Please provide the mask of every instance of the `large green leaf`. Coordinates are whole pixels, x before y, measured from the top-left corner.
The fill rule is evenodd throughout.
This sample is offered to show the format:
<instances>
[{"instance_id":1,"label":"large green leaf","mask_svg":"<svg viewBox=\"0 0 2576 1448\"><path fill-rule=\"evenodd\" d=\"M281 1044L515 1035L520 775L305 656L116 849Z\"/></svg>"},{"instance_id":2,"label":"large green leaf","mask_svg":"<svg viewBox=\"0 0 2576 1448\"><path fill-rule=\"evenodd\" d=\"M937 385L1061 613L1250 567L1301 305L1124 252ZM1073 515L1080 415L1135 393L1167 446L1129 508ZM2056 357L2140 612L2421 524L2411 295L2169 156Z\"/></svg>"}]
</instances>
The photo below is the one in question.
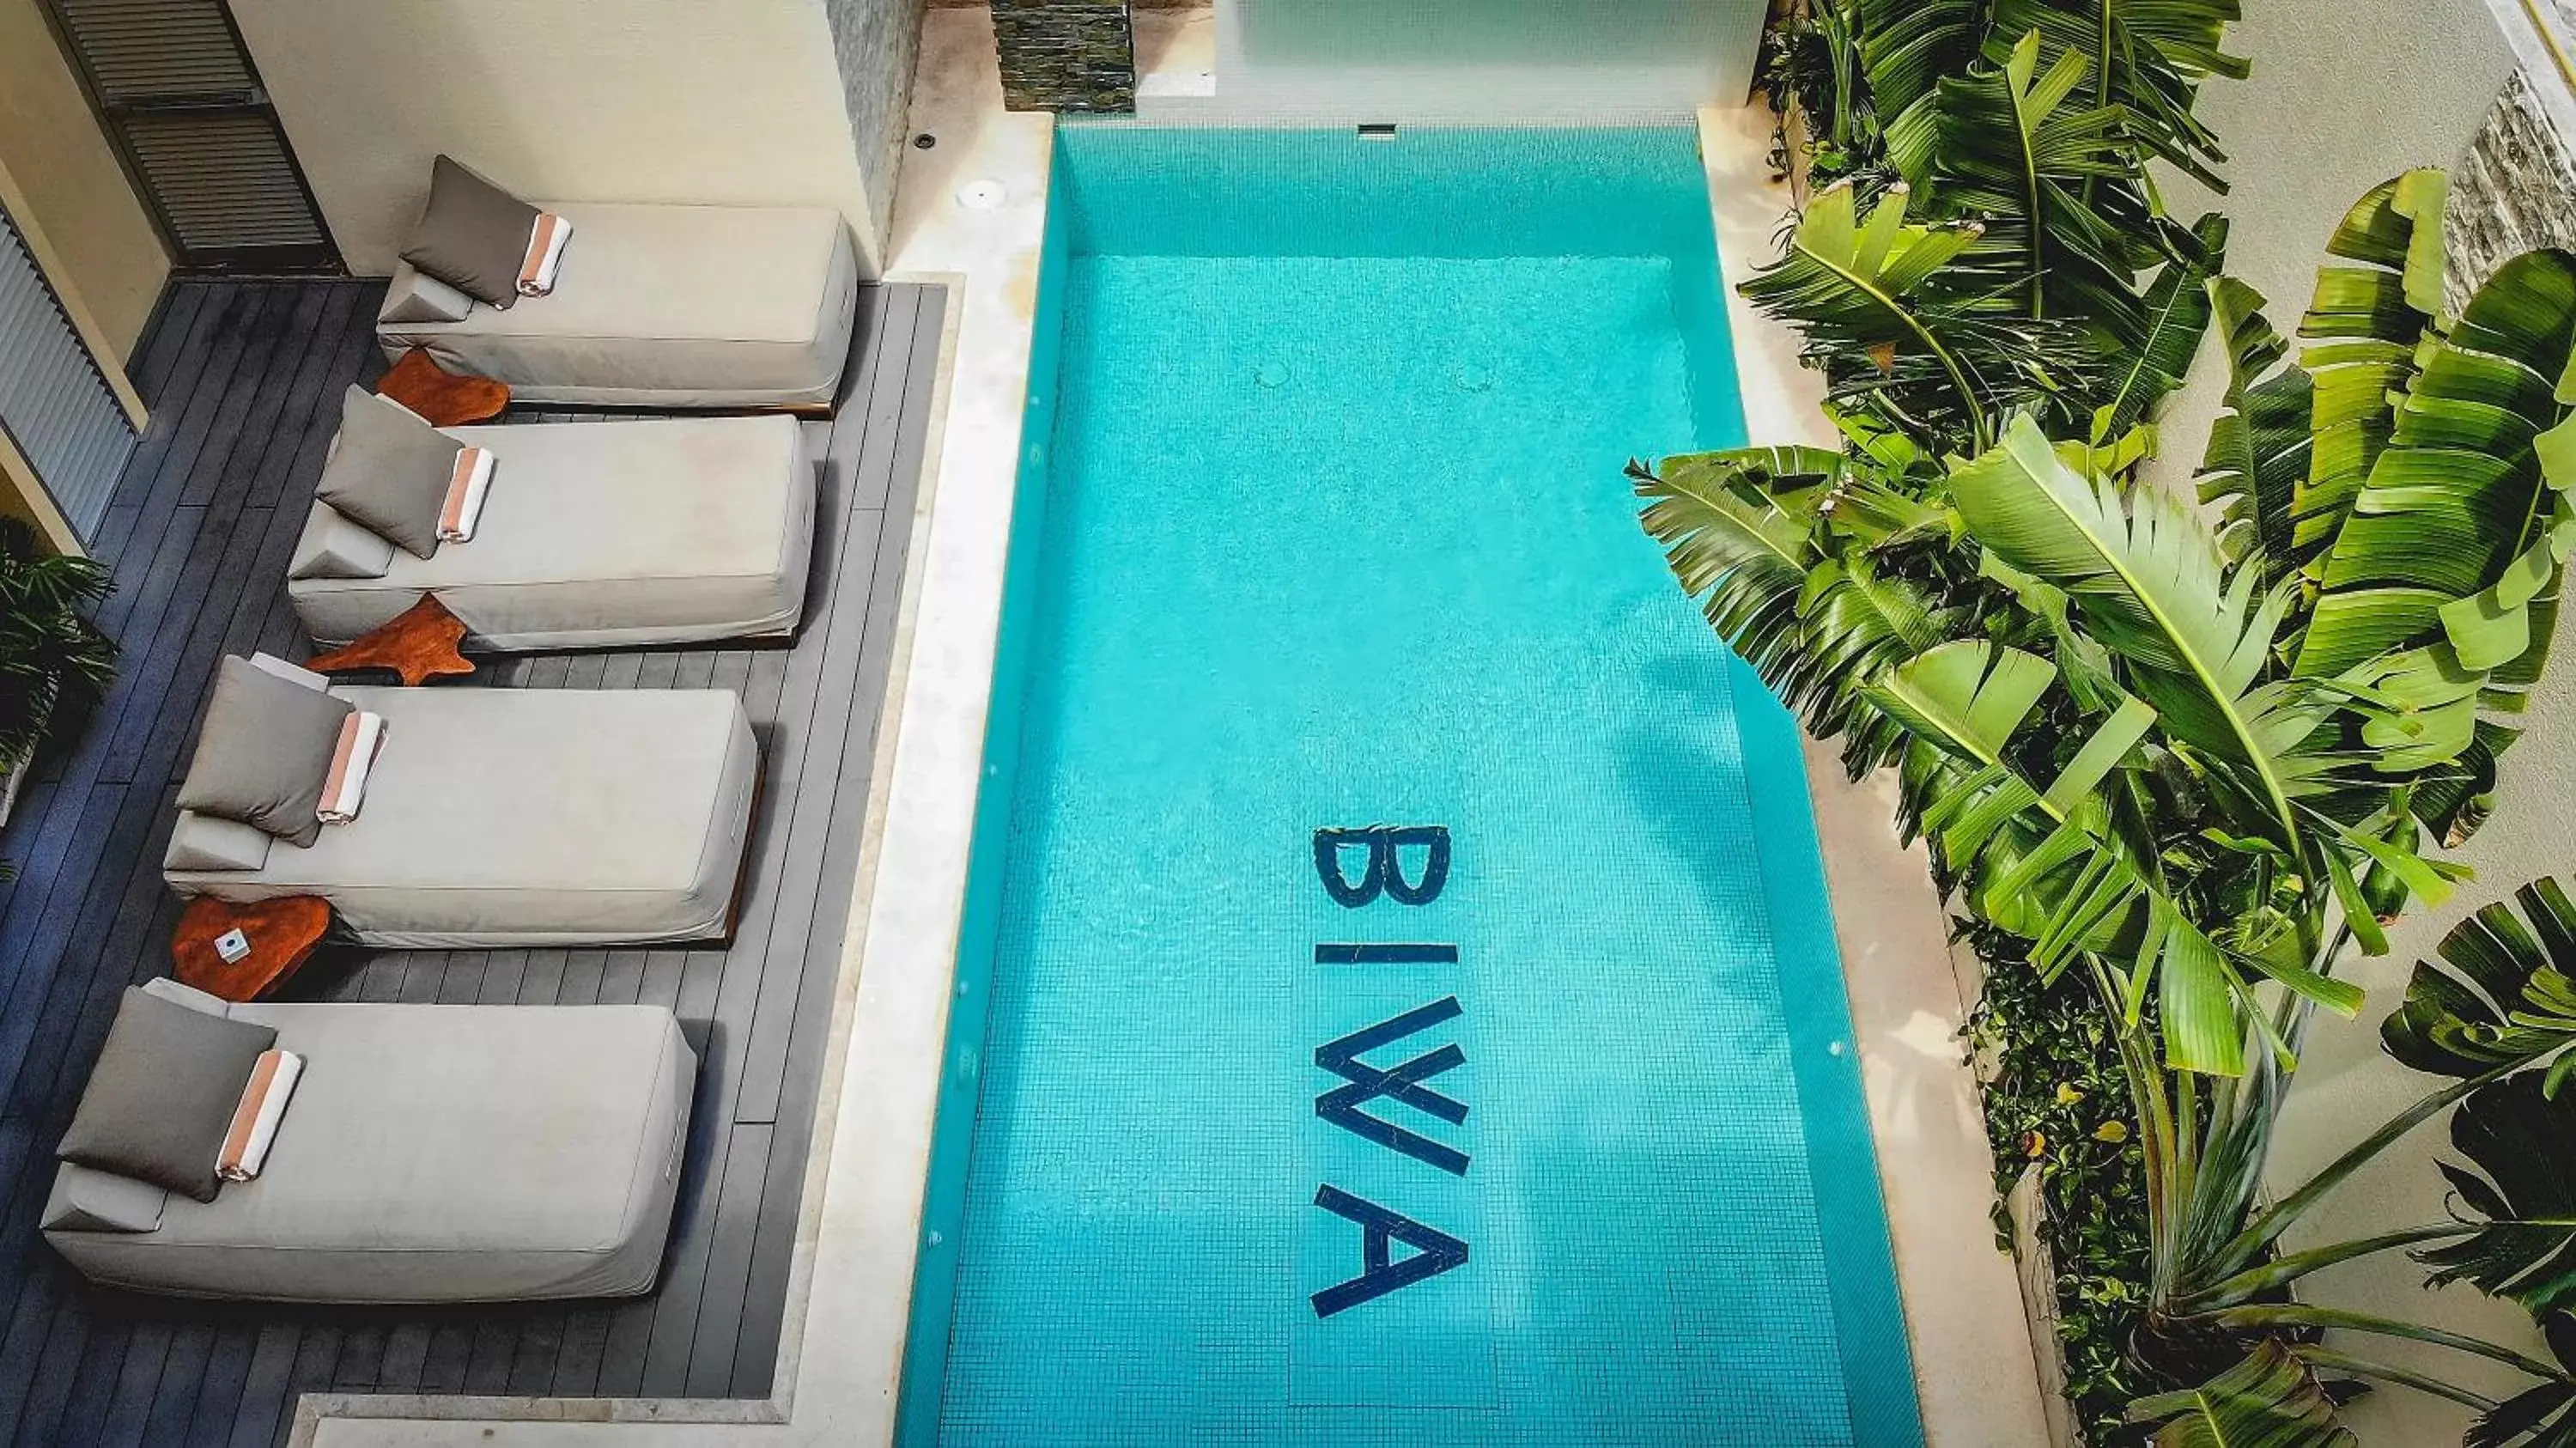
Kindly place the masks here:
<instances>
[{"instance_id":1,"label":"large green leaf","mask_svg":"<svg viewBox=\"0 0 2576 1448\"><path fill-rule=\"evenodd\" d=\"M2132 262L2139 237L2150 232L2145 206L2129 184L2139 160L2116 107L2082 105L2074 99L2092 64L2082 52L2063 49L2042 69L2040 34L2034 30L2020 38L1998 64L1942 79L1933 96L1895 117L1887 131L1888 155L1913 186L1922 213L1943 219L1972 218L1981 224L1968 260L1991 278L1987 285L2016 287L2031 318L2065 311L2089 318L2137 311Z\"/></svg>"},{"instance_id":2,"label":"large green leaf","mask_svg":"<svg viewBox=\"0 0 2576 1448\"><path fill-rule=\"evenodd\" d=\"M2053 395L2092 365L2079 329L2032 319L1978 287L1934 284L1983 234L1977 221L1926 225L1906 220L1906 191L1894 188L1862 215L1852 185L1842 182L1813 197L1783 256L1742 285L1742 293L1768 316L1795 325L1804 336L1804 360L1824 373L1834 403L1847 411L1874 413L1945 446L1982 449L2003 410Z\"/></svg>"},{"instance_id":3,"label":"large green leaf","mask_svg":"<svg viewBox=\"0 0 2576 1448\"><path fill-rule=\"evenodd\" d=\"M2252 288L2231 277L2213 277L2207 289L2213 315L2225 342L2230 371L2224 409L2213 423L2197 484L2201 502L2221 504L2226 525L2221 539L2234 557L2254 557L2267 582L2281 582L2297 560L2293 529L2295 499L2311 458L2312 383L2304 370L2285 361L2289 346L2262 314L2264 299Z\"/></svg>"},{"instance_id":4,"label":"large green leaf","mask_svg":"<svg viewBox=\"0 0 2576 1448\"><path fill-rule=\"evenodd\" d=\"M2339 1423L2334 1408L2309 1368L2276 1341L2264 1341L2246 1359L2199 1388L2141 1398L2129 1411L2132 1422L2159 1425L2153 1439L2155 1448L2345 1448L2359 1441Z\"/></svg>"},{"instance_id":5,"label":"large green leaf","mask_svg":"<svg viewBox=\"0 0 2576 1448\"><path fill-rule=\"evenodd\" d=\"M2181 501L2158 489L2142 489L2126 500L2111 483L2086 478L2069 469L2032 422L2019 418L2002 444L1952 475L1952 499L1971 535L2009 564L2068 591L2091 631L2127 662L2137 691L2158 709L2167 735L2202 752L2234 781L2254 810L2248 822L2300 858L2300 815L2293 803L2334 760L2317 748L2323 711L2312 695L2262 679L2286 600L2279 590L2263 590L2257 570L2241 567L2229 578L2226 558L2208 527Z\"/></svg>"},{"instance_id":6,"label":"large green leaf","mask_svg":"<svg viewBox=\"0 0 2576 1448\"><path fill-rule=\"evenodd\" d=\"M1864 692L1869 702L1916 741L1903 794L1906 826L1932 837L1936 853L1986 905L1998 924L2033 940L2032 963L2051 976L2075 950L2103 948L2151 887L2119 842L2102 829L2106 813L2096 792L2103 779L2129 755L2152 722L2152 710L2133 700L2106 719L2045 789L2020 768L2018 736L2058 676L2054 666L2036 655L1978 639L1943 644L1894 668Z\"/></svg>"},{"instance_id":7,"label":"large green leaf","mask_svg":"<svg viewBox=\"0 0 2576 1448\"><path fill-rule=\"evenodd\" d=\"M2535 1063L2576 1043L2576 910L2555 879L2545 878L2524 885L2516 894L2521 913L2505 902L2491 903L2451 930L2437 947L2442 963L2418 961L2401 1008L2382 1022L2382 1042L2393 1057L2415 1069L2465 1080L2514 1063ZM2556 1095L2576 1061L2576 1054L2558 1054L2551 1062L2543 1090Z\"/></svg>"},{"instance_id":8,"label":"large green leaf","mask_svg":"<svg viewBox=\"0 0 2576 1448\"><path fill-rule=\"evenodd\" d=\"M1744 448L1670 457L1653 469L1632 460L1627 472L1643 505L1641 524L1666 550L1668 562L1688 595L1700 599L1710 624L1730 646L1769 678L1787 668L1803 639L1797 604L1808 573L1824 559L1811 540L1815 501L1851 463L1845 456L1819 448Z\"/></svg>"},{"instance_id":9,"label":"large green leaf","mask_svg":"<svg viewBox=\"0 0 2576 1448\"><path fill-rule=\"evenodd\" d=\"M1859 35L1862 64L1878 115L1891 118L1931 92L1943 76L1960 73L1979 56L1987 21L1987 0L1841 0Z\"/></svg>"},{"instance_id":10,"label":"large green leaf","mask_svg":"<svg viewBox=\"0 0 2576 1448\"><path fill-rule=\"evenodd\" d=\"M2490 1295L2509 1298L2538 1315L2576 1305L2576 1095L2550 1099L2539 1080L2520 1074L2482 1087L2462 1102L2452 1119L2451 1140L2471 1165L2443 1162L2440 1167L2462 1203L2485 1224L2464 1240L2416 1252L2417 1259L2436 1268L2430 1279L2435 1286L2466 1279Z\"/></svg>"},{"instance_id":11,"label":"large green leaf","mask_svg":"<svg viewBox=\"0 0 2576 1448\"><path fill-rule=\"evenodd\" d=\"M1866 696L1945 763L1909 760L1907 796L1920 815L1909 823L1931 838L1973 905L1995 925L2030 940L2031 963L2051 976L2075 955L2118 950L2135 978L2157 980L2167 1063L2178 1069L2227 1076L2243 1071L2248 1013L2260 1008L2249 984L2250 972L2269 972L2294 990L2348 1015L2358 1008L2361 993L2347 985L2252 958L2233 957L2178 904L2109 829L2101 784L2130 758L2156 721L2154 710L2142 700L2127 700L2096 725L2044 790L2017 767L2021 736L2056 678L2056 668L2035 655L1974 639L1942 645L1890 671Z\"/></svg>"},{"instance_id":12,"label":"large green leaf","mask_svg":"<svg viewBox=\"0 0 2576 1448\"><path fill-rule=\"evenodd\" d=\"M1627 472L1644 504L1640 522L1659 543L1684 590L1700 600L1711 625L1820 736L1844 736L1846 758L1856 775L1892 759L1903 735L1863 701L1862 691L1892 665L1941 643L1958 611L1934 602L1912 579L1883 571L1854 537L1881 543L1940 525L1944 515L1912 499L1878 456L1788 446L1675 456L1652 467L1632 461ZM1880 447L1900 467L1909 459L1901 445Z\"/></svg>"},{"instance_id":13,"label":"large green leaf","mask_svg":"<svg viewBox=\"0 0 2576 1448\"><path fill-rule=\"evenodd\" d=\"M2092 438L2097 442L2118 437L2153 418L2163 400L2178 388L2192 364L2213 315L2215 274L2223 259L2228 228L2224 216L2205 216L2194 229L2190 255L2167 262L2145 296L2138 335L2123 339L2124 356L2116 361L2092 421ZM2242 406L2235 389L2230 389L2230 407Z\"/></svg>"},{"instance_id":14,"label":"large green leaf","mask_svg":"<svg viewBox=\"0 0 2576 1448\"><path fill-rule=\"evenodd\" d=\"M2314 341L2302 361L2313 382L2313 445L2308 480L2299 490L2294 512L2297 537L2303 552L2319 552L2330 546L2394 427L2389 399L2411 380L2417 348L2437 322L2443 275L2440 210L2448 185L2439 171L2417 171L2380 185L2354 206L2328 241L2328 254L2358 265L2323 267L2299 334Z\"/></svg>"},{"instance_id":15,"label":"large green leaf","mask_svg":"<svg viewBox=\"0 0 2576 1448\"><path fill-rule=\"evenodd\" d=\"M1867 703L1864 692L1891 668L1940 645L1958 610L1934 607L1931 599L1914 581L1882 571L1867 553L1857 551L1811 570L1801 597L1802 646L1795 651L1778 688L1784 700L1801 709L1818 734L1845 736L1844 758L1856 775L1889 762L1904 742L1904 732Z\"/></svg>"},{"instance_id":16,"label":"large green leaf","mask_svg":"<svg viewBox=\"0 0 2576 1448\"><path fill-rule=\"evenodd\" d=\"M2308 565L2322 588L2296 654L2296 672L2361 686L2358 704L2373 717L2364 735L2383 773L2404 773L2450 765L2476 745L2481 708L2516 709L2545 664L2565 560L2576 546L2576 421L2570 421L2570 362L2576 355L2576 254L2546 250L2515 258L2480 288L2448 336L2419 346L2398 370L2404 377L2386 432L2322 553ZM2400 272L2378 273L2382 290L2410 290ZM2318 412L2327 411L2321 375Z\"/></svg>"},{"instance_id":17,"label":"large green leaf","mask_svg":"<svg viewBox=\"0 0 2576 1448\"><path fill-rule=\"evenodd\" d=\"M2215 135L2191 113L2198 84L2212 75L2243 79L2249 63L2224 51L2223 34L2241 12L2237 0L1995 0L1993 33L1999 38L2036 31L2044 37L2048 64L2064 49L2086 54L2093 66L2092 96L2095 104L2120 106L2140 143L2218 190L2226 189L2215 168L2225 158Z\"/></svg>"}]
</instances>

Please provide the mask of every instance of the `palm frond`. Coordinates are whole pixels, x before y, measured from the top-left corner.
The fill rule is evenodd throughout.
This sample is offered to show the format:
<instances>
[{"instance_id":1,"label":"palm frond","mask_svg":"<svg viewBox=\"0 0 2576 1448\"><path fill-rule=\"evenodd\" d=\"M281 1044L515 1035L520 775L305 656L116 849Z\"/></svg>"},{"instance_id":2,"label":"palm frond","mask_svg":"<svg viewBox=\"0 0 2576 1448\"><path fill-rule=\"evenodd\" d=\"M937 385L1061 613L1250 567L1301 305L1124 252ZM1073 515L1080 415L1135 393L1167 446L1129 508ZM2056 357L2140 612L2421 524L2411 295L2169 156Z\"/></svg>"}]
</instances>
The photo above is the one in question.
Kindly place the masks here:
<instances>
[{"instance_id":1,"label":"palm frond","mask_svg":"<svg viewBox=\"0 0 2576 1448\"><path fill-rule=\"evenodd\" d=\"M2034 30L2018 39L1998 65L1944 78L1930 97L1901 113L1888 127L1888 155L1939 219L1974 217L1983 224L1968 263L2021 293L2029 317L2050 315L2052 295L2079 288L2096 304L2108 298L2134 309L2126 245L2147 226L2142 205L2110 212L2123 194L2132 194L2138 160L2116 107L2078 107L2073 99L2092 66L2084 54L2066 49L2043 71L2039 33Z\"/></svg>"},{"instance_id":2,"label":"palm frond","mask_svg":"<svg viewBox=\"0 0 2576 1448\"><path fill-rule=\"evenodd\" d=\"M1817 448L1748 448L1667 458L1653 468L1632 460L1626 472L1644 505L1640 522L1665 549L1667 561L1688 595L1699 600L1713 629L1776 688L1793 678L1797 650L1806 642L1797 608L1807 575L1825 557L1811 539L1816 499L1849 464L1845 456Z\"/></svg>"},{"instance_id":3,"label":"palm frond","mask_svg":"<svg viewBox=\"0 0 2576 1448\"><path fill-rule=\"evenodd\" d=\"M1878 114L1883 118L1896 116L1932 91L1942 77L1962 72L1981 53L1987 22L1987 0L1845 0L1844 6L1861 37L1860 59Z\"/></svg>"},{"instance_id":4,"label":"palm frond","mask_svg":"<svg viewBox=\"0 0 2576 1448\"><path fill-rule=\"evenodd\" d=\"M2065 325L2026 318L1996 300L1930 284L1979 238L1976 223L1922 225L1906 220L1904 190L1892 190L1861 217L1853 187L1841 182L1812 199L1783 256L1744 284L1741 291L1765 314L1796 325L1805 337L1805 359L1824 373L1832 399L1844 410L1873 413L1939 444L1978 450L1990 439L2001 412L2063 390L2091 366L2079 332Z\"/></svg>"},{"instance_id":5,"label":"palm frond","mask_svg":"<svg viewBox=\"0 0 2576 1448\"><path fill-rule=\"evenodd\" d=\"M2141 1398L2129 1412L2132 1422L2158 1425L2152 1441L2155 1448L2350 1448L2359 1441L2338 1422L2334 1407L2309 1367L2276 1341L2264 1341L2249 1357L2199 1388Z\"/></svg>"}]
</instances>

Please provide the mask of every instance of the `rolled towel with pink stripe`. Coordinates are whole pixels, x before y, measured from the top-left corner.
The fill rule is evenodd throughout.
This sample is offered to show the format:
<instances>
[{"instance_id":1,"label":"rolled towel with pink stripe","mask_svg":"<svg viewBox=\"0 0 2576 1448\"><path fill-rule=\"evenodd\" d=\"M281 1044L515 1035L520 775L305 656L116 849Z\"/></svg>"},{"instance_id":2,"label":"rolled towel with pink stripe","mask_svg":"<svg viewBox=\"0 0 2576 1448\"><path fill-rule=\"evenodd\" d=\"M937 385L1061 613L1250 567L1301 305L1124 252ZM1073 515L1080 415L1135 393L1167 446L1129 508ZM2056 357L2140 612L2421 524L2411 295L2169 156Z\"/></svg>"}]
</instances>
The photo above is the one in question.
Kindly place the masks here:
<instances>
[{"instance_id":1,"label":"rolled towel with pink stripe","mask_svg":"<svg viewBox=\"0 0 2576 1448\"><path fill-rule=\"evenodd\" d=\"M386 720L380 715L359 709L345 717L326 781L317 817L325 825L348 824L358 816L369 772L383 744Z\"/></svg>"},{"instance_id":2,"label":"rolled towel with pink stripe","mask_svg":"<svg viewBox=\"0 0 2576 1448\"><path fill-rule=\"evenodd\" d=\"M255 1179L262 1170L305 1063L301 1055L272 1048L259 1056L234 1114L219 1156L218 1176L229 1182L245 1182Z\"/></svg>"},{"instance_id":3,"label":"rolled towel with pink stripe","mask_svg":"<svg viewBox=\"0 0 2576 1448\"><path fill-rule=\"evenodd\" d=\"M553 290L563 251L572 230L570 223L560 216L541 213L533 224L529 244L516 285L519 294L528 297L543 297Z\"/></svg>"},{"instance_id":4,"label":"rolled towel with pink stripe","mask_svg":"<svg viewBox=\"0 0 2576 1448\"><path fill-rule=\"evenodd\" d=\"M442 507L437 532L444 542L467 543L473 537L495 466L495 455L486 449L471 446L461 449L456 458L447 495Z\"/></svg>"}]
</instances>

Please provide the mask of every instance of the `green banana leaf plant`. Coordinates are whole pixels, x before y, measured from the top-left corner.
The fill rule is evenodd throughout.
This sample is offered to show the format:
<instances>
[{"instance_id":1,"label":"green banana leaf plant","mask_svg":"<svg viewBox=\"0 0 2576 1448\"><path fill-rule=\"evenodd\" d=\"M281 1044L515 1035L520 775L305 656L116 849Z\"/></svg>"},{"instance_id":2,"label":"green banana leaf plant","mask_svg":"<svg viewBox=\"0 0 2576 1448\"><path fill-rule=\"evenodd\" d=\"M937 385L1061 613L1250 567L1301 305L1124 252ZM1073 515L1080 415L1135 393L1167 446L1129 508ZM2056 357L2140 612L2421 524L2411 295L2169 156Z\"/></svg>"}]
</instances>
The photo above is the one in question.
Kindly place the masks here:
<instances>
[{"instance_id":1,"label":"green banana leaf plant","mask_svg":"<svg viewBox=\"0 0 2576 1448\"><path fill-rule=\"evenodd\" d=\"M2494 762L2547 657L2576 477L2576 255L2540 251L2508 263L2452 318L2441 311L2440 175L2416 172L2373 190L2335 231L2293 362L2250 289L2216 274L2214 255L2176 272L2200 297L2175 311L2184 337L2215 318L2229 346L2229 406L2203 452L2202 509L2139 479L2159 385L2104 400L2079 361L2054 377L2014 369L2053 320L1956 307L1938 280L1975 246L1974 223L1912 221L1893 190L1861 221L1854 187L1821 196L1788 260L1746 288L1776 316L1831 318L1808 332L1843 448L1747 448L1630 465L1646 528L1716 629L1858 774L1895 766L1902 828L1926 841L1938 882L1975 917L2019 939L2045 976L2079 969L2115 1022L2135 1098L2154 1257L2138 1357L2169 1383L2200 1383L2265 1341L2332 1328L2435 1340L2558 1382L2564 1371L2511 1349L2296 1303L2289 1288L2309 1271L2372 1252L2417 1247L2452 1276L2551 1305L2568 1208L2512 1167L2510 1152L2576 1123L2504 1092L2460 1114L2459 1221L2285 1255L2280 1236L2350 1165L2267 1208L2259 1198L2274 1123L2313 1007L2356 1014L2363 993L2334 974L2346 951L2385 952L2387 919L2446 898L2465 871L2431 852L2475 830L2491 806ZM2531 1063L2519 1055L2431 1095L2352 1161ZM2403 1372L2352 1360L2337 1372L2405 1383Z\"/></svg>"},{"instance_id":2,"label":"green banana leaf plant","mask_svg":"<svg viewBox=\"0 0 2576 1448\"><path fill-rule=\"evenodd\" d=\"M1813 349L1840 356L1908 334L1945 362L1922 373L1880 372L1836 393L1844 450L1749 448L1630 465L1647 527L1714 626L1822 736L1841 735L1853 771L1898 765L1905 825L1928 839L1940 878L1982 916L2026 939L2043 972L2094 960L2127 1012L2157 989L2166 1064L2219 1076L2242 1073L2249 1039L2287 1064L2297 1021L2256 1007L2258 981L2349 1015L2362 995L2332 975L2346 944L2385 951L2381 917L2447 897L2459 869L2427 854L2426 831L2455 842L2482 817L2495 759L2544 659L2576 480L2569 371L2576 354L2576 255L2538 251L2506 265L2455 320L2442 317L2437 175L2417 172L2372 191L2336 231L2295 365L2247 287L2213 277L2200 290L2231 341L2231 408L2212 432L2201 489L2221 520L2131 478L2142 434L2052 443L2030 407L1997 415L1971 382L1983 365L1974 324L1900 305L1958 233L1902 220L1892 198L1858 222L1846 187L1818 198L1789 260L1747 286L1758 297L1834 260L1843 279L1870 270L1881 305L1839 311ZM1948 408L1997 441L1965 462L1889 418L1933 416ZM2369 368L2381 417L2355 402L2354 368ZM2310 401L2304 440L2290 404Z\"/></svg>"},{"instance_id":3,"label":"green banana leaf plant","mask_svg":"<svg viewBox=\"0 0 2576 1448\"><path fill-rule=\"evenodd\" d=\"M1925 324L1845 347L1832 338L1856 305L1879 310L1866 227L1843 281L1830 286L1809 267L1747 292L1768 311L1808 331L1844 405L1863 399L1937 451L1981 451L1995 442L2001 412L2034 409L2054 433L2095 423L2097 444L2126 434L2176 384L2207 321L2203 284L2216 259L2215 219L2187 229L2164 218L2147 166L2166 160L2222 191L2217 142L2191 112L2201 80L2246 73L2219 45L2233 0L1815 0L1794 26L1771 84L1810 110L1815 184L1851 186L1850 211L1867 218L1894 199L1904 220L1933 232L1940 245L1908 249L1903 299ZM1795 246L1792 260L1842 253L1834 227ZM1931 333L1977 329L1972 358L1960 339Z\"/></svg>"},{"instance_id":4,"label":"green banana leaf plant","mask_svg":"<svg viewBox=\"0 0 2576 1448\"><path fill-rule=\"evenodd\" d=\"M2192 113L2199 84L2212 77L2243 79L2250 67L2223 49L2223 29L2241 15L2238 0L1811 0L1802 21L1840 53L1832 63L1857 79L1824 93L1838 110L1813 119L1815 132L1866 161L1875 155L1868 142L1935 94L1942 79L1963 74L1981 63L1999 66L2026 34L2041 36L2041 68L2053 68L2069 53L2083 57L2089 72L2082 97L2092 108L2119 108L2126 129L2146 150L2216 187L2224 154L2215 137Z\"/></svg>"},{"instance_id":5,"label":"green banana leaf plant","mask_svg":"<svg viewBox=\"0 0 2576 1448\"><path fill-rule=\"evenodd\" d=\"M2444 937L2435 961L2418 962L2403 1006L2382 1024L2383 1047L2404 1065L2452 1079L2398 1113L2305 1182L2264 1204L2259 1169L2275 1113L2211 1101L2230 1148L2205 1159L2223 1185L2202 1194L2200 1218L2220 1231L2192 1234L2178 1252L2159 1254L2156 1304L2142 1333L2175 1375L2190 1378L2194 1350L2204 1369L2236 1352L2255 1355L2198 1391L2141 1400L2134 1416L2159 1422L2187 1398L2244 1410L2239 1427L2276 1418L2331 1427L2332 1414L2317 1415L2313 1381L2283 1365L2292 1362L2339 1379L2413 1388L2460 1402L2480 1414L2470 1445L2576 1445L2576 1318L2576 1186L2561 1165L2576 1155L2576 1092L2564 1091L2576 1047L2576 908L2556 880L2543 879L2483 908ZM2400 1249L2428 1268L2428 1286L2463 1281L2526 1308L2544 1331L2551 1357L2395 1318L2297 1302L2291 1291L2318 1270ZM2448 1109L2455 1160L2439 1163L2455 1203L2449 1217L2346 1240L2281 1251L2282 1237L2365 1165ZM2499 1403L2444 1378L2321 1343L2326 1333L2421 1342L2500 1362L2534 1378L2535 1386Z\"/></svg>"}]
</instances>

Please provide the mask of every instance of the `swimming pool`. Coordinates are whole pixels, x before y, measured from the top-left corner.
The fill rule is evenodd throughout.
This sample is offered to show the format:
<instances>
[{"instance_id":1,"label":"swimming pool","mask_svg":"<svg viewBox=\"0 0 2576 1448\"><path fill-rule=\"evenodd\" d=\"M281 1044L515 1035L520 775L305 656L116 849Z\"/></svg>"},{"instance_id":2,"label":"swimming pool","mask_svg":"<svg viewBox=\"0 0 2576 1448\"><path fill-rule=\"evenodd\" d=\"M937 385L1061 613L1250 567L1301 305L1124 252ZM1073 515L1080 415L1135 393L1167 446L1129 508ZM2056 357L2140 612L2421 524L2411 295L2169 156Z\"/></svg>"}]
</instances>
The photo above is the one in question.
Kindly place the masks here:
<instances>
[{"instance_id":1,"label":"swimming pool","mask_svg":"<svg viewBox=\"0 0 2576 1448\"><path fill-rule=\"evenodd\" d=\"M1622 461L1742 440L1701 172L1691 130L1222 131L1071 125L1060 131L1003 635L898 1430L905 1444L1919 1444L1904 1333L1794 725L1682 599L1633 518Z\"/></svg>"}]
</instances>

